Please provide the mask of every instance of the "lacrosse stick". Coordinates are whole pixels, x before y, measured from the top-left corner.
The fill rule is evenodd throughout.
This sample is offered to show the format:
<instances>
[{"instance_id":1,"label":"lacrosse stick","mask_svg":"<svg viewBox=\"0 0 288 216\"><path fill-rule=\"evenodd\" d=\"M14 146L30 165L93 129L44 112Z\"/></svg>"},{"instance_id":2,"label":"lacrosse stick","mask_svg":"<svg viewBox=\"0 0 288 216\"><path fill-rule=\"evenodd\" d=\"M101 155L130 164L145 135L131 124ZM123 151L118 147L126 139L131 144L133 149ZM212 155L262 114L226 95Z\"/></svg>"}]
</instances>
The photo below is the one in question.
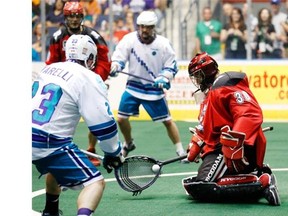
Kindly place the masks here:
<instances>
[{"instance_id":1,"label":"lacrosse stick","mask_svg":"<svg viewBox=\"0 0 288 216\"><path fill-rule=\"evenodd\" d=\"M103 156L95 154L96 153L92 153L88 151L81 149L80 149L82 152L88 156L99 159L99 160L103 160L105 158Z\"/></svg>"},{"instance_id":2,"label":"lacrosse stick","mask_svg":"<svg viewBox=\"0 0 288 216\"><path fill-rule=\"evenodd\" d=\"M266 127L262 129L263 132L272 131L274 129L273 126L268 126L270 127ZM193 127L189 127L189 131L193 134L195 133L195 129Z\"/></svg>"},{"instance_id":3,"label":"lacrosse stick","mask_svg":"<svg viewBox=\"0 0 288 216\"><path fill-rule=\"evenodd\" d=\"M151 83L154 83L154 81L143 77L139 76L129 73L123 71L119 71L119 73L126 74L126 75L134 77L140 79L147 81Z\"/></svg>"},{"instance_id":4,"label":"lacrosse stick","mask_svg":"<svg viewBox=\"0 0 288 216\"><path fill-rule=\"evenodd\" d=\"M133 196L140 194L144 190L152 185L157 179L161 173L162 166L187 158L187 155L185 155L163 161L160 161L148 156L138 155L134 155L136 156L131 156L126 158L122 166L114 170L115 177L117 181L121 188L129 192L133 192Z\"/></svg>"}]
</instances>

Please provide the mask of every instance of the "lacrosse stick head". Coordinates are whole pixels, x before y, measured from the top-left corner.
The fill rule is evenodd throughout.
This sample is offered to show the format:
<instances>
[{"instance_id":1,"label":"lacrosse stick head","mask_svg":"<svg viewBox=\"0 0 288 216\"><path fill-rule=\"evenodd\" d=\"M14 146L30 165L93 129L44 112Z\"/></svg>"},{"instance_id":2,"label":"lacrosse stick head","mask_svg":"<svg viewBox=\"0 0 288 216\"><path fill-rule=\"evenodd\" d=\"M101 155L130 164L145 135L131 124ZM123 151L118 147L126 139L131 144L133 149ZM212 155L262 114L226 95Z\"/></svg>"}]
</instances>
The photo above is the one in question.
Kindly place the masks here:
<instances>
[{"instance_id":1,"label":"lacrosse stick head","mask_svg":"<svg viewBox=\"0 0 288 216\"><path fill-rule=\"evenodd\" d=\"M149 187L154 183L159 176L161 172L162 167L161 163L153 158L146 156L137 155L131 156L126 158L122 166L114 170L116 179L121 188L128 192L132 192L134 197L136 196ZM159 166L159 168L155 170L155 165Z\"/></svg>"}]
</instances>

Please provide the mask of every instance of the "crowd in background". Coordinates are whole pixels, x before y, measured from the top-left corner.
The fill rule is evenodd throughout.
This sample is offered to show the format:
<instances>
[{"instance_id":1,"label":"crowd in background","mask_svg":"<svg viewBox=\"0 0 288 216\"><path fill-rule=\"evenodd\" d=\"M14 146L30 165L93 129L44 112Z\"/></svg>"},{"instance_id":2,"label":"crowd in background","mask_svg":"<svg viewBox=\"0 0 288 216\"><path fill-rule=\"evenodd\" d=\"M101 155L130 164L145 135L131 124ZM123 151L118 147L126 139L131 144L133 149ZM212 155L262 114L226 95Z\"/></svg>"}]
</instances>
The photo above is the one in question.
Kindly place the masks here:
<instances>
[{"instance_id":1,"label":"crowd in background","mask_svg":"<svg viewBox=\"0 0 288 216\"><path fill-rule=\"evenodd\" d=\"M213 19L213 10L209 7L204 7L201 12L201 18L196 25L195 36L195 53L205 51L217 60L226 59L247 59L247 46L249 45L252 51L252 58L257 59L279 59L288 58L288 17L286 13L280 11L281 7L285 7L285 4L281 4L281 0L270 0L270 6L261 8L257 14L247 14L247 4L242 4L241 8L236 7L228 3L222 4L223 20ZM125 34L136 30L136 19L139 13L144 10L154 10L159 18L158 29L166 14L166 9L171 5L171 0L113 0L113 6L109 7L109 0L79 0L83 4L84 12L84 17L83 24L95 29L103 36L107 43L112 42L114 48ZM49 41L53 34L60 26L65 24L63 10L64 5L67 0L45 0L46 22L46 52L48 51ZM41 61L41 54L42 50L41 43L42 26L40 17L41 13L40 4L40 0L32 0L32 61ZM114 18L113 29L113 37L110 41L109 12L112 8ZM287 2L285 11L288 11L288 0ZM249 40L249 32L251 39Z\"/></svg>"}]
</instances>

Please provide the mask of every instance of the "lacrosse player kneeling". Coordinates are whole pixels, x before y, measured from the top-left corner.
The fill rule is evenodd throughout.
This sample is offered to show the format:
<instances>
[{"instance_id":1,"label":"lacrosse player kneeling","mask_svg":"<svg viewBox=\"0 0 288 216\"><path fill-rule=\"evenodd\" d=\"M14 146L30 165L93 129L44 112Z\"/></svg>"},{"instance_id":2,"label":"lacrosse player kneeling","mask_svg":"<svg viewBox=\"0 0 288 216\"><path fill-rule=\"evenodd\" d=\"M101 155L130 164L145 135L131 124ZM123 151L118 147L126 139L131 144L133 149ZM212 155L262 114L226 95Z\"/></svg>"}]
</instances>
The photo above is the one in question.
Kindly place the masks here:
<instances>
[{"instance_id":1,"label":"lacrosse player kneeling","mask_svg":"<svg viewBox=\"0 0 288 216\"><path fill-rule=\"evenodd\" d=\"M200 156L202 162L196 176L187 177L182 180L182 184L187 194L200 201L243 202L257 201L261 198L265 198L270 205L280 205L281 203L276 184L276 178L269 167L263 163L266 149L266 140L261 125L263 121L262 111L255 97L249 88L248 81L246 74L241 72L228 72L219 74L218 65L216 61L206 53L202 53L196 55L191 61L188 68L189 75L192 81L202 92L205 96L200 106L199 125L190 130L193 134L187 150L188 154L187 159L192 162L198 162Z\"/></svg>"}]
</instances>

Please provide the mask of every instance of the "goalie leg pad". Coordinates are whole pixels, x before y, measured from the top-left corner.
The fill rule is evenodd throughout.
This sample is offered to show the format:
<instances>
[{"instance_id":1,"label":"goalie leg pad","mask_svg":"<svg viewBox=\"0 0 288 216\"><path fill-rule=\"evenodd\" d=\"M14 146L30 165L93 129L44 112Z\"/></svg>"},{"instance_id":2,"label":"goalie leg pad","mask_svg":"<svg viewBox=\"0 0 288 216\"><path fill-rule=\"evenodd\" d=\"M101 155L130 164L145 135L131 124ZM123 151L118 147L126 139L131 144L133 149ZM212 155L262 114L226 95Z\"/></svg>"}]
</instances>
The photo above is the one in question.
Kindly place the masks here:
<instances>
[{"instance_id":1,"label":"goalie leg pad","mask_svg":"<svg viewBox=\"0 0 288 216\"><path fill-rule=\"evenodd\" d=\"M236 184L220 185L214 182L204 182L200 181L196 182L195 179L197 178L187 178L182 180L182 184L187 194L191 195L195 200L213 202L247 202L256 201L263 197L263 192L265 188L261 181L255 181L255 178L250 176L247 178L252 179L252 182L248 183L248 179L246 183Z\"/></svg>"}]
</instances>

